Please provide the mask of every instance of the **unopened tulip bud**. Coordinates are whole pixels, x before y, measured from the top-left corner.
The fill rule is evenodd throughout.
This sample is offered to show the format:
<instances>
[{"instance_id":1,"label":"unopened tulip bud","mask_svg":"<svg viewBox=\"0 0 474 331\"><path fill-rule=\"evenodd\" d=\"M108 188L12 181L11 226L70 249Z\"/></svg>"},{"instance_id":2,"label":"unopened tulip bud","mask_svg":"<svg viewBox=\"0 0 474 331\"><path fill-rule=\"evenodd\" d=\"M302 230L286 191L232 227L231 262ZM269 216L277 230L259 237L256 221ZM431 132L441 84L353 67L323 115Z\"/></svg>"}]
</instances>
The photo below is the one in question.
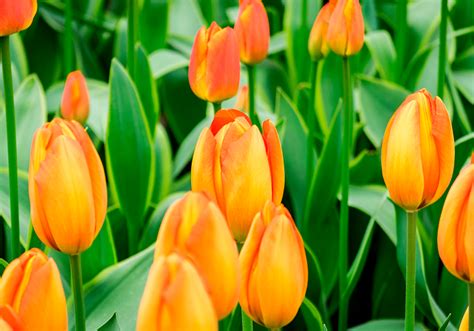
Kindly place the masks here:
<instances>
[{"instance_id":1,"label":"unopened tulip bud","mask_svg":"<svg viewBox=\"0 0 474 331\"><path fill-rule=\"evenodd\" d=\"M317 61L324 57L328 55L330 48L327 39L327 32L330 18L335 7L335 1L331 1L322 7L312 27L308 42L308 47L309 53L313 61Z\"/></svg>"},{"instance_id":2,"label":"unopened tulip bud","mask_svg":"<svg viewBox=\"0 0 474 331\"><path fill-rule=\"evenodd\" d=\"M263 206L267 200L271 200L275 203L281 203L284 189L284 168L282 150L277 131L273 124L268 120L263 123L263 134L255 125L251 125L250 119L245 113L232 109L218 111L210 127L203 130L198 140L193 157L191 173L191 182L193 191L202 191L207 193L218 205L226 218L235 239L240 242L244 241L246 237L254 216Z\"/></svg>"},{"instance_id":3,"label":"unopened tulip bud","mask_svg":"<svg viewBox=\"0 0 474 331\"><path fill-rule=\"evenodd\" d=\"M241 285L240 304L242 308L252 319L268 328L281 328L293 320L304 299L307 287L308 277L308 269L303 241L288 210L282 205L277 205L268 200L262 210L256 215L240 254L239 260L241 269Z\"/></svg>"},{"instance_id":4,"label":"unopened tulip bud","mask_svg":"<svg viewBox=\"0 0 474 331\"><path fill-rule=\"evenodd\" d=\"M240 79L240 72L239 49L237 38L233 29L229 27L222 29L214 21L207 30L203 27L197 32L194 42L191 54L188 75L190 86L192 90L199 98L212 102L219 102L237 95Z\"/></svg>"},{"instance_id":5,"label":"unopened tulip bud","mask_svg":"<svg viewBox=\"0 0 474 331\"><path fill-rule=\"evenodd\" d=\"M0 0L0 13L1 17L0 22L0 37L12 34L27 29L31 24L37 11L37 0Z\"/></svg>"},{"instance_id":6,"label":"unopened tulip bud","mask_svg":"<svg viewBox=\"0 0 474 331\"><path fill-rule=\"evenodd\" d=\"M70 73L67 77L61 103L61 116L66 119L71 120L75 120L83 124L85 123L89 115L89 107L90 105L89 94L85 78L79 70Z\"/></svg>"},{"instance_id":7,"label":"unopened tulip bud","mask_svg":"<svg viewBox=\"0 0 474 331\"><path fill-rule=\"evenodd\" d=\"M451 179L454 165L454 141L452 128L448 113L440 97L432 98L427 90L423 89L408 96L394 114L387 125L382 143L382 171L384 180L393 201L407 211L416 211L437 201L445 191Z\"/></svg>"},{"instance_id":8,"label":"unopened tulip bud","mask_svg":"<svg viewBox=\"0 0 474 331\"><path fill-rule=\"evenodd\" d=\"M29 172L29 193L31 208L31 220L36 233L43 243L57 250L70 255L79 254L89 247L99 232L105 219L107 204L107 196L105 176L103 166L99 156L84 128L77 122L56 118L36 131L31 148Z\"/></svg>"}]
</instances>

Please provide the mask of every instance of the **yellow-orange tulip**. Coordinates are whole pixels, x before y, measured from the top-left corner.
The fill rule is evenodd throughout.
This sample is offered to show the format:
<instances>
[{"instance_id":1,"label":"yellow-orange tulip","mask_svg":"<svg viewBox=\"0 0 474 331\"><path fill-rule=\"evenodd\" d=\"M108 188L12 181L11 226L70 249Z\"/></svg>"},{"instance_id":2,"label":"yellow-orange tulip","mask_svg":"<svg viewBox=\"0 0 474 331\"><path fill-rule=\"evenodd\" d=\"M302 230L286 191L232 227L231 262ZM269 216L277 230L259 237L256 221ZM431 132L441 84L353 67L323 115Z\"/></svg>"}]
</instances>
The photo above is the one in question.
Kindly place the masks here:
<instances>
[{"instance_id":1,"label":"yellow-orange tulip","mask_svg":"<svg viewBox=\"0 0 474 331\"><path fill-rule=\"evenodd\" d=\"M155 259L176 252L190 260L194 265L201 276L212 300L219 319L223 318L231 312L238 302L239 287L238 260L238 252L237 247L224 217L217 205L202 193L189 192L181 199L177 201L169 208L164 217L158 236L155 253Z\"/></svg>"},{"instance_id":2,"label":"yellow-orange tulip","mask_svg":"<svg viewBox=\"0 0 474 331\"><path fill-rule=\"evenodd\" d=\"M441 214L438 230L438 248L440 257L446 267L450 273L463 280L470 283L474 283L474 182L474 164L472 163L461 171L448 192Z\"/></svg>"},{"instance_id":3,"label":"yellow-orange tulip","mask_svg":"<svg viewBox=\"0 0 474 331\"><path fill-rule=\"evenodd\" d=\"M268 17L264 6L261 0L240 0L239 13L234 27L239 42L240 54L240 58L243 63L250 64L255 64L261 62L267 57L270 38L270 31Z\"/></svg>"},{"instance_id":4,"label":"yellow-orange tulip","mask_svg":"<svg viewBox=\"0 0 474 331\"><path fill-rule=\"evenodd\" d=\"M12 34L26 29L30 26L37 11L37 0L0 0L0 36L4 36Z\"/></svg>"},{"instance_id":5,"label":"yellow-orange tulip","mask_svg":"<svg viewBox=\"0 0 474 331\"><path fill-rule=\"evenodd\" d=\"M68 254L79 254L90 246L101 228L105 217L107 204L107 197L105 177L103 166L98 154L92 142L83 127L77 122L57 118L38 129L34 136L31 150L29 172L29 192L32 224L39 238L48 246Z\"/></svg>"},{"instance_id":6,"label":"yellow-orange tulip","mask_svg":"<svg viewBox=\"0 0 474 331\"><path fill-rule=\"evenodd\" d=\"M359 0L337 0L334 10L330 18L327 33L327 40L332 51L341 56L350 56L359 52L363 46L364 40L364 21Z\"/></svg>"},{"instance_id":7,"label":"yellow-orange tulip","mask_svg":"<svg viewBox=\"0 0 474 331\"><path fill-rule=\"evenodd\" d=\"M283 195L284 187L284 169L282 151L277 131L271 122L267 120L263 124L263 134L261 134L256 126L252 125L247 115L237 110L230 109L217 112L210 127L203 130L196 145L192 162L191 179L193 191L204 191L217 203L225 216L235 239L240 242L245 240L252 221L257 212L261 209L267 200L271 200L276 203L280 203Z\"/></svg>"},{"instance_id":8,"label":"yellow-orange tulip","mask_svg":"<svg viewBox=\"0 0 474 331\"><path fill-rule=\"evenodd\" d=\"M0 329L2 330L2 323L8 326L13 330L35 330L39 331L58 330L67 330L67 306L59 271L53 259L49 258L40 250L33 248L14 260L8 265L0 279Z\"/></svg>"},{"instance_id":9,"label":"yellow-orange tulip","mask_svg":"<svg viewBox=\"0 0 474 331\"><path fill-rule=\"evenodd\" d=\"M256 215L246 240L241 251L239 259L241 270L241 285L240 304L243 310L255 321L269 328L279 328L292 321L304 299L307 287L308 277L307 263L303 241L288 210L282 205L276 205L268 200L261 212Z\"/></svg>"},{"instance_id":10,"label":"yellow-orange tulip","mask_svg":"<svg viewBox=\"0 0 474 331\"><path fill-rule=\"evenodd\" d=\"M203 27L197 32L194 42L191 54L188 73L188 77L191 89L199 98L212 102L219 102L237 95L240 79L240 71L239 50L237 38L233 29L229 27L222 29L214 21L207 30Z\"/></svg>"},{"instance_id":11,"label":"yellow-orange tulip","mask_svg":"<svg viewBox=\"0 0 474 331\"><path fill-rule=\"evenodd\" d=\"M423 89L408 96L391 118L385 130L382 147L382 169L383 177L391 198L394 202L408 211L415 211L435 202L445 191L451 179L454 165L454 141L452 128L448 113L441 99L437 97L433 99L427 90Z\"/></svg>"},{"instance_id":12,"label":"yellow-orange tulip","mask_svg":"<svg viewBox=\"0 0 474 331\"><path fill-rule=\"evenodd\" d=\"M137 320L137 331L165 331L169 330L184 331L188 330L199 331L218 331L218 320L213 305L197 271L191 263L177 254L166 256L161 256L156 259L151 267L139 309Z\"/></svg>"},{"instance_id":13,"label":"yellow-orange tulip","mask_svg":"<svg viewBox=\"0 0 474 331\"><path fill-rule=\"evenodd\" d=\"M316 61L328 55L330 48L327 39L327 32L330 19L335 7L336 1L332 0L323 6L320 11L314 22L308 41L308 47L309 53L313 61Z\"/></svg>"},{"instance_id":14,"label":"yellow-orange tulip","mask_svg":"<svg viewBox=\"0 0 474 331\"><path fill-rule=\"evenodd\" d=\"M468 307L463 317L459 327L459 331L468 331L469 329L469 307Z\"/></svg>"},{"instance_id":15,"label":"yellow-orange tulip","mask_svg":"<svg viewBox=\"0 0 474 331\"><path fill-rule=\"evenodd\" d=\"M79 70L72 72L67 76L61 103L61 116L66 119L71 120L75 120L83 124L85 123L89 115L89 107L90 103L89 98L89 94L85 78Z\"/></svg>"}]
</instances>

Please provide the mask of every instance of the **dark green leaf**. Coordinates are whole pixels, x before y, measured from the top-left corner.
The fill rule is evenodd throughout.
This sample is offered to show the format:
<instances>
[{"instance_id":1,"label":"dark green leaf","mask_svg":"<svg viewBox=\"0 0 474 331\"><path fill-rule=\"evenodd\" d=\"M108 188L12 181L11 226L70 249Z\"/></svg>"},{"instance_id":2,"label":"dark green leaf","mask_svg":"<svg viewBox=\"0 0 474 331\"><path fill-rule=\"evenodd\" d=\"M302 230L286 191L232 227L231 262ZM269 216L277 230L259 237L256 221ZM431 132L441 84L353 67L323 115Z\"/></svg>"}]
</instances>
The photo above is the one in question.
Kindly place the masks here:
<instances>
[{"instance_id":1,"label":"dark green leaf","mask_svg":"<svg viewBox=\"0 0 474 331\"><path fill-rule=\"evenodd\" d=\"M374 320L355 327L348 329L351 331L395 331L404 330L404 320L390 320ZM422 324L416 323L415 327L415 331L424 331L425 329Z\"/></svg>"},{"instance_id":2,"label":"dark green leaf","mask_svg":"<svg viewBox=\"0 0 474 331\"><path fill-rule=\"evenodd\" d=\"M308 329L315 330L324 330L323 322L320 314L318 310L311 301L307 298L305 298L300 308L303 314L306 324L308 327Z\"/></svg>"},{"instance_id":3,"label":"dark green leaf","mask_svg":"<svg viewBox=\"0 0 474 331\"><path fill-rule=\"evenodd\" d=\"M162 199L168 195L171 187L173 164L171 147L167 133L164 127L159 123L157 126L154 141L155 163L155 177L151 202L153 204L158 204Z\"/></svg>"},{"instance_id":4,"label":"dark green leaf","mask_svg":"<svg viewBox=\"0 0 474 331\"><path fill-rule=\"evenodd\" d=\"M107 322L98 329L98 331L120 331L121 329L118 323L117 318L115 313Z\"/></svg>"},{"instance_id":5,"label":"dark green leaf","mask_svg":"<svg viewBox=\"0 0 474 331\"><path fill-rule=\"evenodd\" d=\"M165 0L143 0L139 13L140 13L139 20L139 38L147 52L150 53L165 46L168 26L168 13L169 1Z\"/></svg>"}]
</instances>

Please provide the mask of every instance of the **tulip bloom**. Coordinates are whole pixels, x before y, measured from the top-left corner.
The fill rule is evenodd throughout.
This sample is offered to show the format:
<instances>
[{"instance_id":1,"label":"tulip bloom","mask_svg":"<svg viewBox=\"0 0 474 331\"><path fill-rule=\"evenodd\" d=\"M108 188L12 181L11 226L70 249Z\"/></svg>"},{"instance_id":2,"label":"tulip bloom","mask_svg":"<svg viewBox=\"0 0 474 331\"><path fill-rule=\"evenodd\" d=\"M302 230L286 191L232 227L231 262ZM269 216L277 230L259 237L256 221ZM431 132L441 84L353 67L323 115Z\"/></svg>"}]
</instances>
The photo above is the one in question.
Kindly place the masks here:
<instances>
[{"instance_id":1,"label":"tulip bloom","mask_svg":"<svg viewBox=\"0 0 474 331\"><path fill-rule=\"evenodd\" d=\"M329 47L327 39L327 32L330 19L336 3L334 0L332 0L323 6L320 11L312 27L308 42L308 47L309 53L313 61L317 61L326 56L329 52Z\"/></svg>"},{"instance_id":2,"label":"tulip bloom","mask_svg":"<svg viewBox=\"0 0 474 331\"><path fill-rule=\"evenodd\" d=\"M207 30L203 27L197 32L194 42L191 54L188 75L190 86L192 90L199 98L212 102L218 102L232 97L237 94L240 78L239 47L234 30L229 27L222 29L214 21Z\"/></svg>"},{"instance_id":3,"label":"tulip bloom","mask_svg":"<svg viewBox=\"0 0 474 331\"><path fill-rule=\"evenodd\" d=\"M1 15L0 24L0 37L12 34L27 29L31 24L37 11L37 0L0 0L0 11Z\"/></svg>"},{"instance_id":4,"label":"tulip bloom","mask_svg":"<svg viewBox=\"0 0 474 331\"><path fill-rule=\"evenodd\" d=\"M391 199L397 204L408 211L416 211L438 200L448 186L452 176L454 164L454 141L452 128L448 113L441 99L437 97L433 99L427 90L423 89L408 96L391 118L385 130L382 147L382 171L384 180L390 194Z\"/></svg>"},{"instance_id":5,"label":"tulip bloom","mask_svg":"<svg viewBox=\"0 0 474 331\"><path fill-rule=\"evenodd\" d=\"M105 217L107 205L107 194L104 170L100 158L84 128L77 122L64 120L57 118L38 129L34 136L31 150L29 172L29 194L31 206L31 217L33 226L39 238L48 246L70 255L79 254L85 250L91 245L101 228Z\"/></svg>"},{"instance_id":6,"label":"tulip bloom","mask_svg":"<svg viewBox=\"0 0 474 331\"><path fill-rule=\"evenodd\" d=\"M218 322L214 308L198 273L190 262L176 254L165 257L161 256L156 259L151 267L139 309L137 320L137 331L180 330L211 331L218 331Z\"/></svg>"},{"instance_id":7,"label":"tulip bloom","mask_svg":"<svg viewBox=\"0 0 474 331\"><path fill-rule=\"evenodd\" d=\"M227 223L219 207L202 193L189 192L181 199L175 202L167 211L161 225L156 244L155 259L176 252L192 261L202 278L205 285L213 302L218 318L222 318L229 314L237 304L238 298L238 283L239 279L238 270L238 253L237 246L228 227Z\"/></svg>"},{"instance_id":8,"label":"tulip bloom","mask_svg":"<svg viewBox=\"0 0 474 331\"><path fill-rule=\"evenodd\" d=\"M264 60L267 56L269 47L270 35L270 31L268 17L264 6L261 0L240 0L239 13L234 27L236 32L239 44L241 61L246 64L255 64Z\"/></svg>"},{"instance_id":9,"label":"tulip bloom","mask_svg":"<svg viewBox=\"0 0 474 331\"><path fill-rule=\"evenodd\" d=\"M327 33L327 41L332 51L341 56L350 56L359 52L363 46L364 40L364 21L359 0L338 0L335 5L334 10L330 18Z\"/></svg>"},{"instance_id":10,"label":"tulip bloom","mask_svg":"<svg viewBox=\"0 0 474 331\"><path fill-rule=\"evenodd\" d=\"M463 280L470 283L474 283L474 217L474 163L472 163L461 171L459 175L452 185L447 195L441 214L438 230L438 248L440 257L446 267L450 273ZM474 162L474 153L472 162Z\"/></svg>"},{"instance_id":11,"label":"tulip bloom","mask_svg":"<svg viewBox=\"0 0 474 331\"><path fill-rule=\"evenodd\" d=\"M1 324L6 325L13 330L63 330L67 330L67 306L59 271L53 259L49 258L40 250L33 248L14 260L8 265L0 279L0 329L4 330Z\"/></svg>"},{"instance_id":12,"label":"tulip bloom","mask_svg":"<svg viewBox=\"0 0 474 331\"><path fill-rule=\"evenodd\" d=\"M85 123L89 115L89 94L85 78L79 70L69 73L65 85L61 103L61 116L66 119L71 120L75 120L83 124Z\"/></svg>"},{"instance_id":13,"label":"tulip bloom","mask_svg":"<svg viewBox=\"0 0 474 331\"><path fill-rule=\"evenodd\" d=\"M282 205L276 205L268 200L261 212L256 215L240 254L239 260L241 269L241 285L240 304L242 308L252 319L268 328L280 328L292 321L304 299L307 287L308 277L308 269L303 241L288 210Z\"/></svg>"},{"instance_id":14,"label":"tulip bloom","mask_svg":"<svg viewBox=\"0 0 474 331\"><path fill-rule=\"evenodd\" d=\"M255 125L252 126L247 115L237 110L230 109L217 112L210 127L203 130L197 142L192 162L191 181L193 191L204 191L217 203L225 216L235 239L240 242L245 240L252 221L255 215L263 206L267 200L271 200L275 203L280 203L283 195L284 187L284 169L282 152L278 134L272 123L268 120L263 123L263 136Z\"/></svg>"}]
</instances>

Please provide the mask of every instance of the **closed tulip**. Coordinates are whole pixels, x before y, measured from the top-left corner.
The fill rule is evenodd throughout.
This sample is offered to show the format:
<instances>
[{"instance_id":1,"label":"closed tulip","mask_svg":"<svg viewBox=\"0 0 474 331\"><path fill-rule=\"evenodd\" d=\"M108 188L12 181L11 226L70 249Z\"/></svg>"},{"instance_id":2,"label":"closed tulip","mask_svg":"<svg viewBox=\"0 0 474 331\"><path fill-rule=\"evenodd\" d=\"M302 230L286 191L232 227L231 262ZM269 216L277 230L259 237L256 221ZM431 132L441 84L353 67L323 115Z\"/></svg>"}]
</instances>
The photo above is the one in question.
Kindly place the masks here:
<instances>
[{"instance_id":1,"label":"closed tulip","mask_svg":"<svg viewBox=\"0 0 474 331\"><path fill-rule=\"evenodd\" d=\"M72 72L67 76L61 103L61 116L66 119L71 120L75 120L83 124L85 123L89 115L89 94L85 78L79 70Z\"/></svg>"},{"instance_id":2,"label":"closed tulip","mask_svg":"<svg viewBox=\"0 0 474 331\"><path fill-rule=\"evenodd\" d=\"M186 331L190 330L197 331L218 331L218 322L212 302L204 286L198 273L191 263L176 253L166 257L161 255L154 261L149 273L148 278L140 305L137 320L137 331Z\"/></svg>"},{"instance_id":3,"label":"closed tulip","mask_svg":"<svg viewBox=\"0 0 474 331\"><path fill-rule=\"evenodd\" d=\"M463 280L470 283L474 283L474 182L474 163L472 163L465 167L460 173L452 185L447 195L442 211L438 228L438 248L441 259L450 273ZM474 162L474 154L472 162Z\"/></svg>"},{"instance_id":4,"label":"closed tulip","mask_svg":"<svg viewBox=\"0 0 474 331\"><path fill-rule=\"evenodd\" d=\"M282 152L278 134L272 123L268 120L263 123L263 135L256 126L252 125L247 115L237 110L230 109L217 112L210 127L202 131L195 148L192 164L191 175L191 182L193 191L204 191L217 203L226 218L235 239L240 242L244 241L254 216L263 206L267 200L271 200L275 203L280 203L283 195L284 185L284 169Z\"/></svg>"},{"instance_id":5,"label":"closed tulip","mask_svg":"<svg viewBox=\"0 0 474 331\"><path fill-rule=\"evenodd\" d=\"M288 210L282 205L267 201L264 207L255 217L246 240L241 251L239 259L241 271L241 285L240 304L242 308L252 319L268 328L280 328L292 321L304 299L307 287L308 277L307 263L303 241Z\"/></svg>"},{"instance_id":6,"label":"closed tulip","mask_svg":"<svg viewBox=\"0 0 474 331\"><path fill-rule=\"evenodd\" d=\"M385 130L382 147L382 174L392 200L397 204L408 211L415 211L433 203L439 199L446 189L451 179L454 165L454 141L452 128L448 113L440 97L432 98L428 91L423 89L408 96L391 118Z\"/></svg>"},{"instance_id":7,"label":"closed tulip","mask_svg":"<svg viewBox=\"0 0 474 331\"><path fill-rule=\"evenodd\" d=\"M0 11L1 15L0 24L0 36L4 36L12 34L26 29L30 26L37 11L37 0L0 0Z\"/></svg>"},{"instance_id":8,"label":"closed tulip","mask_svg":"<svg viewBox=\"0 0 474 331\"><path fill-rule=\"evenodd\" d=\"M267 57L270 38L270 31L268 17L264 6L261 0L240 0L239 13L234 27L238 39L240 51L240 58L243 63L250 64L255 64L261 62Z\"/></svg>"},{"instance_id":9,"label":"closed tulip","mask_svg":"<svg viewBox=\"0 0 474 331\"><path fill-rule=\"evenodd\" d=\"M14 330L35 330L39 331L56 330L67 330L67 306L59 271L53 259L49 258L40 250L33 248L14 260L8 265L0 279L0 330L4 330L2 324L7 326Z\"/></svg>"},{"instance_id":10,"label":"closed tulip","mask_svg":"<svg viewBox=\"0 0 474 331\"><path fill-rule=\"evenodd\" d=\"M218 206L202 193L189 192L184 197L173 204L165 214L156 243L155 259L176 252L190 260L194 265L201 276L213 302L218 318L222 318L229 314L237 304L238 298L238 284L239 280L238 267L238 252L237 247L223 215Z\"/></svg>"},{"instance_id":11,"label":"closed tulip","mask_svg":"<svg viewBox=\"0 0 474 331\"><path fill-rule=\"evenodd\" d=\"M100 158L84 128L78 122L64 120L57 118L38 129L34 136L30 155L29 178L29 193L31 208L31 218L33 226L37 235L46 245L69 255L79 254L88 248L92 243L102 226L105 216L107 204L107 196L104 170Z\"/></svg>"},{"instance_id":12,"label":"closed tulip","mask_svg":"<svg viewBox=\"0 0 474 331\"><path fill-rule=\"evenodd\" d=\"M328 54L330 49L328 44L327 37L327 32L330 19L335 7L336 1L332 0L323 6L320 11L312 27L308 42L308 47L309 53L313 61L317 61L324 57Z\"/></svg>"},{"instance_id":13,"label":"closed tulip","mask_svg":"<svg viewBox=\"0 0 474 331\"><path fill-rule=\"evenodd\" d=\"M195 38L191 54L188 75L190 86L192 90L199 98L212 102L219 102L237 95L240 79L240 72L239 51L238 42L234 30L229 27L222 29L214 21L209 28L202 27L198 32Z\"/></svg>"},{"instance_id":14,"label":"closed tulip","mask_svg":"<svg viewBox=\"0 0 474 331\"><path fill-rule=\"evenodd\" d=\"M338 0L335 5L334 10L330 18L327 33L327 40L332 51L341 56L350 56L359 52L363 46L364 40L364 21L359 0Z\"/></svg>"}]
</instances>

